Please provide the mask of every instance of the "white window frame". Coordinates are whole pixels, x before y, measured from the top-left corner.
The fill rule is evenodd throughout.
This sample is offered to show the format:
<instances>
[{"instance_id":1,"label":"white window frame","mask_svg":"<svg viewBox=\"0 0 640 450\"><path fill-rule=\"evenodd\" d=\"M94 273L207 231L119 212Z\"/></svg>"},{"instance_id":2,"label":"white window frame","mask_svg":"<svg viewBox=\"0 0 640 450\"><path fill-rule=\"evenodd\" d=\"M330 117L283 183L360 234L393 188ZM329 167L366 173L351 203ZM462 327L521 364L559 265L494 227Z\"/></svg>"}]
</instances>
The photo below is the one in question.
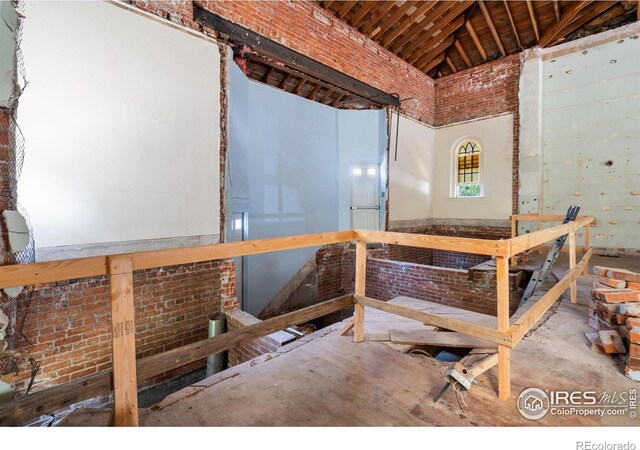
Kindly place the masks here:
<instances>
[{"instance_id":1,"label":"white window frame","mask_svg":"<svg viewBox=\"0 0 640 450\"><path fill-rule=\"evenodd\" d=\"M465 136L455 141L450 153L451 154L450 187L450 198L467 200L468 199L476 199L484 197L485 193L484 186L484 162L485 146L481 139L475 136ZM458 148L466 141L474 141L480 146L479 171L477 185L478 183L480 187L480 194L477 196L458 196L458 186L465 184L476 184L476 183L458 183Z\"/></svg>"}]
</instances>

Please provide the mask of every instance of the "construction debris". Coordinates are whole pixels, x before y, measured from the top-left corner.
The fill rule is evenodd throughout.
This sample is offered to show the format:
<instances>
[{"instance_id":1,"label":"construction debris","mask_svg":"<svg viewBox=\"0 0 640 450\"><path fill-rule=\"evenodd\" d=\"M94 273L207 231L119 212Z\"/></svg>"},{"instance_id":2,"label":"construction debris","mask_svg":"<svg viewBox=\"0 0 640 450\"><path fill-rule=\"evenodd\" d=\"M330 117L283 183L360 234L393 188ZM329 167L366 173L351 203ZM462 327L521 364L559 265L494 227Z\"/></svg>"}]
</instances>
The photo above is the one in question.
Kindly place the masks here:
<instances>
[{"instance_id":1,"label":"construction debris","mask_svg":"<svg viewBox=\"0 0 640 450\"><path fill-rule=\"evenodd\" d=\"M640 381L640 274L623 269L595 266L592 271L597 277L593 284L592 297L589 307L589 324L598 333L585 333L595 351L610 355L622 355L626 360L625 373L627 377L636 381Z\"/></svg>"}]
</instances>

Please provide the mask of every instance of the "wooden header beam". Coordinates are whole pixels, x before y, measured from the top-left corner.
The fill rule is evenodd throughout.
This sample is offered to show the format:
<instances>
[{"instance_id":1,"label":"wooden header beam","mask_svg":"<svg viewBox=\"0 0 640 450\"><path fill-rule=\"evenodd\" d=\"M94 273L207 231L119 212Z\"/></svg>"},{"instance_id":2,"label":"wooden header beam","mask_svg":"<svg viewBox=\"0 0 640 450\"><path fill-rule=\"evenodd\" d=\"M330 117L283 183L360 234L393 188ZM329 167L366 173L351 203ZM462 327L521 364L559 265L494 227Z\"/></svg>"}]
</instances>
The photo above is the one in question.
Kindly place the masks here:
<instances>
[{"instance_id":1,"label":"wooden header beam","mask_svg":"<svg viewBox=\"0 0 640 450\"><path fill-rule=\"evenodd\" d=\"M424 235L362 230L355 230L356 240L365 240L365 241L409 246L442 250L455 251L492 256L508 256L509 252L508 245L508 241L502 240L471 239L467 238L440 236Z\"/></svg>"}]
</instances>

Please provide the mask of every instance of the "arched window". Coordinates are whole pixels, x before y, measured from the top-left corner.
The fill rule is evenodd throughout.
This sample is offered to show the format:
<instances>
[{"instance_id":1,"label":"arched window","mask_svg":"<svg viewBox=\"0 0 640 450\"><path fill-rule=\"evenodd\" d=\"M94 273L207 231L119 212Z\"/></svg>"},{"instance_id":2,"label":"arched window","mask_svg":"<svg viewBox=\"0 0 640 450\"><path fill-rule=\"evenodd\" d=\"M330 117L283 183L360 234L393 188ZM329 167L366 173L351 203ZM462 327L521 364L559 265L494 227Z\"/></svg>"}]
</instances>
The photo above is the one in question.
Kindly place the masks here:
<instances>
[{"instance_id":1,"label":"arched window","mask_svg":"<svg viewBox=\"0 0 640 450\"><path fill-rule=\"evenodd\" d=\"M458 145L455 154L455 170L454 174L455 180L455 196L461 198L478 197L482 196L483 192L481 181L482 170L481 163L481 146L477 141L471 140L465 140Z\"/></svg>"}]
</instances>

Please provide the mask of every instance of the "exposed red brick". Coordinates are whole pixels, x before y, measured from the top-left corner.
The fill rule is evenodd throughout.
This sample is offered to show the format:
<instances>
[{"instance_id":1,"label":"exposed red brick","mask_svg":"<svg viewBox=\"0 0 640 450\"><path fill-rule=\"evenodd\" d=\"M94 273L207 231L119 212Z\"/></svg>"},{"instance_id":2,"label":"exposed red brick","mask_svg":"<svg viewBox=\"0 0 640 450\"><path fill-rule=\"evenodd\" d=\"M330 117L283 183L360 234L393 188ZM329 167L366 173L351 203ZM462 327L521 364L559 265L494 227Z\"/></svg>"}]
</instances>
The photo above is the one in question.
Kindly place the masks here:
<instances>
[{"instance_id":1,"label":"exposed red brick","mask_svg":"<svg viewBox=\"0 0 640 450\"><path fill-rule=\"evenodd\" d=\"M518 179L519 106L518 96L519 88L519 79L521 68L520 54L516 54L479 66L444 77L436 80L435 85L436 92L435 99L435 125L440 126L505 113L513 113L514 117L513 126L513 203L512 208L514 213L517 213Z\"/></svg>"},{"instance_id":2,"label":"exposed red brick","mask_svg":"<svg viewBox=\"0 0 640 450\"><path fill-rule=\"evenodd\" d=\"M110 308L108 277L98 277L39 285L35 290L27 313L23 332L26 338L25 349L41 366L32 389L35 391L88 375L111 367ZM134 272L134 287L137 357L142 358L207 338L208 315L238 306L234 295L234 269L232 260L221 260L138 271ZM198 362L148 380L139 380L141 389L193 370L204 363ZM17 384L19 393L23 391L28 383L29 368L24 367L25 378Z\"/></svg>"},{"instance_id":3,"label":"exposed red brick","mask_svg":"<svg viewBox=\"0 0 640 450\"><path fill-rule=\"evenodd\" d=\"M199 2L203 7L233 22L245 27L370 85L388 93L398 93L401 99L409 99L402 102L402 112L424 123L433 124L435 100L434 82L430 77L363 35L359 31L343 22L313 2L281 0L267 1L238 1L218 0ZM193 2L144 0L131 2L139 8L200 31L202 27L193 21Z\"/></svg>"},{"instance_id":4,"label":"exposed red brick","mask_svg":"<svg viewBox=\"0 0 640 450\"><path fill-rule=\"evenodd\" d=\"M633 282L640 282L640 274L626 270L622 269L608 269L606 276L609 278Z\"/></svg>"},{"instance_id":5,"label":"exposed red brick","mask_svg":"<svg viewBox=\"0 0 640 450\"><path fill-rule=\"evenodd\" d=\"M592 291L594 296L598 299L610 303L638 302L640 301L640 292L628 290L602 289L596 289Z\"/></svg>"}]
</instances>

